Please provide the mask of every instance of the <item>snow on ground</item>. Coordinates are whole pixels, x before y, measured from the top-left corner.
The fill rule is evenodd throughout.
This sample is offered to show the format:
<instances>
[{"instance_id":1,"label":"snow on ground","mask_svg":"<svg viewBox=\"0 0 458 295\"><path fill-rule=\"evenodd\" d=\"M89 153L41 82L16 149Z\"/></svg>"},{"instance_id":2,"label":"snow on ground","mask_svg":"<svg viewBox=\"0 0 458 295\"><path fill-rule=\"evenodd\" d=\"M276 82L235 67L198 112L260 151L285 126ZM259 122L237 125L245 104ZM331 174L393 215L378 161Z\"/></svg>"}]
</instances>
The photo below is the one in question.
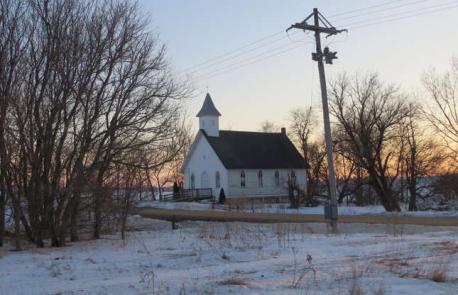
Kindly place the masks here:
<instances>
[{"instance_id":1,"label":"snow on ground","mask_svg":"<svg viewBox=\"0 0 458 295\"><path fill-rule=\"evenodd\" d=\"M142 228L129 232L127 242L120 241L119 235L108 235L97 241L87 241L75 243L65 248L53 249L33 249L21 252L0 251L0 294L241 294L348 294L359 289L363 292L356 294L436 294L455 294L458 289L458 227L426 227L414 226L342 224L338 235L327 235L325 224L264 224L197 222L184 222L179 224L179 229L173 231L169 222L142 219L136 216L130 220ZM307 262L308 253L312 258L311 263Z\"/></svg>"},{"instance_id":2,"label":"snow on ground","mask_svg":"<svg viewBox=\"0 0 458 295\"><path fill-rule=\"evenodd\" d=\"M240 204L238 208L235 204L231 206L225 205L216 205L216 207L212 209L212 203L184 202L171 202L149 201L142 201L137 204L138 207L143 207L167 209L192 210L235 210L246 211L256 213L270 213L293 214L317 214L322 215L324 214L324 210L323 206L309 207L303 207L296 209L291 209L287 203L281 204L252 204L248 202L243 204ZM378 205L366 206L362 207L341 205L338 209L339 214L344 215L371 215L375 214L394 215L417 216L431 217L436 216L454 216L458 217L458 211L417 211L413 212L407 211L403 211L399 213L386 212L382 205Z\"/></svg>"}]
</instances>

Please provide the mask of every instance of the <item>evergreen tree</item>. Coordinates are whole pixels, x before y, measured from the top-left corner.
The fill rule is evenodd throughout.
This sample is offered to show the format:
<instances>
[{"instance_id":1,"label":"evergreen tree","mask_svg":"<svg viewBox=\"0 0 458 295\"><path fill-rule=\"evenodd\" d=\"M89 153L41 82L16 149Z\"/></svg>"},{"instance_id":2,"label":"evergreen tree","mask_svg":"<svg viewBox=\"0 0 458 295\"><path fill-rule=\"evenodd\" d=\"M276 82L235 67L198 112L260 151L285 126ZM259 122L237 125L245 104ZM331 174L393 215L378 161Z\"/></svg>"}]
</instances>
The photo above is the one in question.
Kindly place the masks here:
<instances>
[{"instance_id":1,"label":"evergreen tree","mask_svg":"<svg viewBox=\"0 0 458 295\"><path fill-rule=\"evenodd\" d=\"M219 196L219 202L220 204L224 204L225 202L226 196L225 198L225 193L223 188L221 188Z\"/></svg>"}]
</instances>

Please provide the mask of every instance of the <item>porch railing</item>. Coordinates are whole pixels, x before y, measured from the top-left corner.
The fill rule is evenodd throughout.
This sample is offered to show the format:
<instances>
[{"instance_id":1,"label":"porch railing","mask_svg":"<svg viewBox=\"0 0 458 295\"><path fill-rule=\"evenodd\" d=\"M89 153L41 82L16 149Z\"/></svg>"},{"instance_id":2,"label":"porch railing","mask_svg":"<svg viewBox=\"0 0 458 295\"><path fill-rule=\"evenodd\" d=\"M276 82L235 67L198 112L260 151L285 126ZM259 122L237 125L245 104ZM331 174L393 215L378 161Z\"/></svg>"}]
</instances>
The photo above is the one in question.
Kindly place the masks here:
<instances>
[{"instance_id":1,"label":"porch railing","mask_svg":"<svg viewBox=\"0 0 458 295\"><path fill-rule=\"evenodd\" d=\"M184 189L180 190L180 192L174 194L163 198L163 201L187 202L189 201L214 200L214 198L213 193L211 188L201 188L199 189Z\"/></svg>"}]
</instances>

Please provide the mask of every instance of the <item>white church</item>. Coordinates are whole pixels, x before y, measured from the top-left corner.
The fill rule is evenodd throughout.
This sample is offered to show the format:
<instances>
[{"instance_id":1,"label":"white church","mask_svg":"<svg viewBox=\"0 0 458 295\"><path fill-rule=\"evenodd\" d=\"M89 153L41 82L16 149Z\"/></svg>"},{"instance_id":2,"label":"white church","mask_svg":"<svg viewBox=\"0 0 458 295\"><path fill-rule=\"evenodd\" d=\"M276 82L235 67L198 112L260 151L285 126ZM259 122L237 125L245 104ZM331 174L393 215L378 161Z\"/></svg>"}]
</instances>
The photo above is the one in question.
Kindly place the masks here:
<instances>
[{"instance_id":1,"label":"white church","mask_svg":"<svg viewBox=\"0 0 458 295\"><path fill-rule=\"evenodd\" d=\"M199 120L199 131L182 166L182 172L184 176L184 188L193 190L202 189L212 189L213 196L218 197L222 187L227 198L235 198L239 197L246 198L283 197L288 195L288 180L295 183L296 187L304 191L306 190L306 170L309 166L287 136L284 127L277 133L253 132L219 130L219 119L221 115L214 105L211 96L207 93L202 107L197 116Z\"/></svg>"}]
</instances>

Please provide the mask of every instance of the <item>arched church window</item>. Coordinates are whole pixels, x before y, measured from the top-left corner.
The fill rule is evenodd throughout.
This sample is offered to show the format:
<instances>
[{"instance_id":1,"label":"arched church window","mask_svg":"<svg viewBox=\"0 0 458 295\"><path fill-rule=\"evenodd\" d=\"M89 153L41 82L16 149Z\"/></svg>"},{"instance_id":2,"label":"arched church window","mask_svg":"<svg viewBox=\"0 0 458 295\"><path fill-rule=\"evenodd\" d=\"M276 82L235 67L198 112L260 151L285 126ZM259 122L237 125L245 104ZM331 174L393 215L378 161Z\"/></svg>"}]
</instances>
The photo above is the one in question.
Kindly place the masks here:
<instances>
[{"instance_id":1,"label":"arched church window","mask_svg":"<svg viewBox=\"0 0 458 295\"><path fill-rule=\"evenodd\" d=\"M278 186L280 185L280 179L279 172L277 169L275 172L275 185Z\"/></svg>"},{"instance_id":2,"label":"arched church window","mask_svg":"<svg viewBox=\"0 0 458 295\"><path fill-rule=\"evenodd\" d=\"M190 179L191 184L191 188L194 189L195 189L195 177L193 172L191 175L191 181Z\"/></svg>"},{"instance_id":3,"label":"arched church window","mask_svg":"<svg viewBox=\"0 0 458 295\"><path fill-rule=\"evenodd\" d=\"M242 169L240 176L241 180L241 187L245 187L246 185L246 178L245 173Z\"/></svg>"},{"instance_id":4,"label":"arched church window","mask_svg":"<svg viewBox=\"0 0 458 295\"><path fill-rule=\"evenodd\" d=\"M220 188L221 186L220 178L220 174L218 170L215 175L215 186L216 188Z\"/></svg>"},{"instance_id":5,"label":"arched church window","mask_svg":"<svg viewBox=\"0 0 458 295\"><path fill-rule=\"evenodd\" d=\"M259 187L263 187L263 175L262 170L259 170L258 173L258 185Z\"/></svg>"},{"instance_id":6,"label":"arched church window","mask_svg":"<svg viewBox=\"0 0 458 295\"><path fill-rule=\"evenodd\" d=\"M292 184L296 184L296 176L295 171L292 170L290 173L290 179Z\"/></svg>"}]
</instances>

